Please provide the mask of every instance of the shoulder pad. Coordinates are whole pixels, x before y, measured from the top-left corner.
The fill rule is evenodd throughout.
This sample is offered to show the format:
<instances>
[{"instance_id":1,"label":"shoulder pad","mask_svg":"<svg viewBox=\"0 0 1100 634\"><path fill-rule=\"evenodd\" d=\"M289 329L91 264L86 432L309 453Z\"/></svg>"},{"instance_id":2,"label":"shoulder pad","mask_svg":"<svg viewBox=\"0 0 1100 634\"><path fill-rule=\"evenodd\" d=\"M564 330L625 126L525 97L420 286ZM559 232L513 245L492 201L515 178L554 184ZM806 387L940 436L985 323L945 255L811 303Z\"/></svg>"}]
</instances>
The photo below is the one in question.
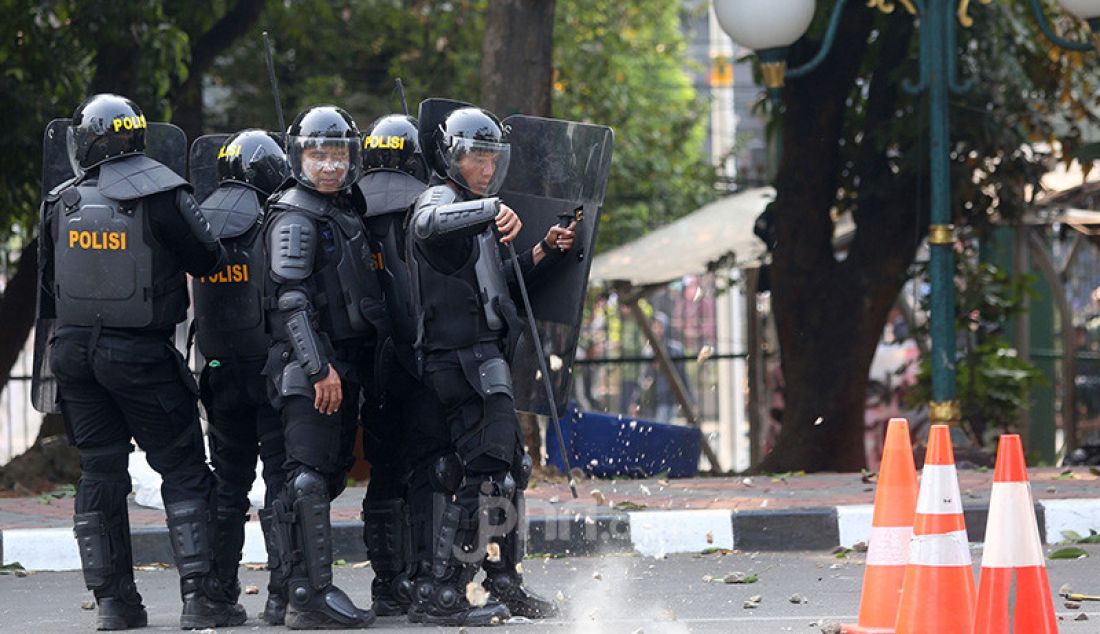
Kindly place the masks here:
<instances>
[{"instance_id":1,"label":"shoulder pad","mask_svg":"<svg viewBox=\"0 0 1100 634\"><path fill-rule=\"evenodd\" d=\"M428 187L423 182L402 171L389 169L377 169L367 173L358 181L357 186L366 201L366 210L365 217L371 217L393 213L404 213Z\"/></svg>"},{"instance_id":2,"label":"shoulder pad","mask_svg":"<svg viewBox=\"0 0 1100 634\"><path fill-rule=\"evenodd\" d=\"M48 192L45 197L46 202L51 203L59 199L63 190L76 183L79 177L75 176L59 184Z\"/></svg>"},{"instance_id":3,"label":"shoulder pad","mask_svg":"<svg viewBox=\"0 0 1100 634\"><path fill-rule=\"evenodd\" d=\"M116 200L131 200L182 187L191 187L185 180L165 165L144 155L134 155L107 162L99 167L98 190L106 197Z\"/></svg>"},{"instance_id":4,"label":"shoulder pad","mask_svg":"<svg viewBox=\"0 0 1100 634\"><path fill-rule=\"evenodd\" d=\"M316 218L307 213L293 209L279 212L272 218L267 234L270 270L277 280L303 280L312 273L317 241L317 233Z\"/></svg>"},{"instance_id":5,"label":"shoulder pad","mask_svg":"<svg viewBox=\"0 0 1100 634\"><path fill-rule=\"evenodd\" d=\"M235 238L244 234L262 221L263 210L256 192L248 187L234 184L227 184L219 187L204 200L200 208L208 221L214 236L220 239Z\"/></svg>"},{"instance_id":6,"label":"shoulder pad","mask_svg":"<svg viewBox=\"0 0 1100 634\"><path fill-rule=\"evenodd\" d=\"M273 199L271 204L280 208L297 210L313 216L323 217L329 214L332 203L328 198L304 187L296 186L279 193L278 197Z\"/></svg>"}]
</instances>

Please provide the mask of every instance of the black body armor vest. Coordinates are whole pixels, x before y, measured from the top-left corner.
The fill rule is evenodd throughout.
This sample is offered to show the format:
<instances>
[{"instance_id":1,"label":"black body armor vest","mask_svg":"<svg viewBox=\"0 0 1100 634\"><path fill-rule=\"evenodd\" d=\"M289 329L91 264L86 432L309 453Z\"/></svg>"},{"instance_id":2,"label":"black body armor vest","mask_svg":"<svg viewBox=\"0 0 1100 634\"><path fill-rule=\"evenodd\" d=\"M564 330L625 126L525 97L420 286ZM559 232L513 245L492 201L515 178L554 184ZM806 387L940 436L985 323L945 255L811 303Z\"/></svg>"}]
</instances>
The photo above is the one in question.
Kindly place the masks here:
<instances>
[{"instance_id":1,"label":"black body armor vest","mask_svg":"<svg viewBox=\"0 0 1100 634\"><path fill-rule=\"evenodd\" d=\"M292 187L271 201L269 227L273 226L280 214L301 213L304 221L312 224L318 238L309 285L312 289L311 301L316 312L319 329L328 335L331 342L368 337L391 332L379 280L372 269L370 248L363 223L356 211L331 197L323 196L302 187ZM273 338L282 341L288 340L280 319L271 319ZM268 288L266 295L275 298L276 288ZM269 284L275 284L268 275ZM277 306L269 309L277 312Z\"/></svg>"},{"instance_id":2,"label":"black body armor vest","mask_svg":"<svg viewBox=\"0 0 1100 634\"><path fill-rule=\"evenodd\" d=\"M56 205L56 220L54 228L54 291L59 325L100 326L115 328L160 329L171 327L185 319L189 301L183 268L170 251L156 240L149 225L147 202L148 196L174 190L187 184L168 168L143 155L114 161L101 167L99 182L88 180L60 188L47 197L47 204Z\"/></svg>"},{"instance_id":3,"label":"black body armor vest","mask_svg":"<svg viewBox=\"0 0 1100 634\"><path fill-rule=\"evenodd\" d=\"M192 279L192 290L195 306L196 341L199 351L208 359L263 357L269 349L269 338L265 330L263 297L264 281L267 277L262 236L263 211L258 192L241 184L225 184L218 188L202 203L201 210L211 226L211 231L221 242L227 253L227 266L213 275Z\"/></svg>"}]
</instances>

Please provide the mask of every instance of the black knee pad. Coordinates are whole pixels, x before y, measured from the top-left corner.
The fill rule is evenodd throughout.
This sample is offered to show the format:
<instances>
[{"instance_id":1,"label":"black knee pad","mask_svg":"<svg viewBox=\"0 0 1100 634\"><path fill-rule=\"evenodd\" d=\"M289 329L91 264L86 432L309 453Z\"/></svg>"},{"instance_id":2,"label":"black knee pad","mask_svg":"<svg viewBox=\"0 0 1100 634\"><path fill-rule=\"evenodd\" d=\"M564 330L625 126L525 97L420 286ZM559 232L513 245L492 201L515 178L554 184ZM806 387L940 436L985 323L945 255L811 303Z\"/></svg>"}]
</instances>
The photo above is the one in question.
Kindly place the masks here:
<instances>
[{"instance_id":1,"label":"black knee pad","mask_svg":"<svg viewBox=\"0 0 1100 634\"><path fill-rule=\"evenodd\" d=\"M104 447L79 449L81 471L83 480L90 481L125 483L129 484L130 478L128 471L128 455L132 451L132 447L129 443Z\"/></svg>"},{"instance_id":2,"label":"black knee pad","mask_svg":"<svg viewBox=\"0 0 1100 634\"><path fill-rule=\"evenodd\" d=\"M434 459L429 475L430 482L434 491L452 495L458 490L462 483L464 472L463 464L457 455L453 453L449 453Z\"/></svg>"},{"instance_id":3,"label":"black knee pad","mask_svg":"<svg viewBox=\"0 0 1100 634\"><path fill-rule=\"evenodd\" d=\"M288 491L293 499L300 499L307 496L321 496L327 499L329 491L329 484L325 477L312 469L302 468L292 477Z\"/></svg>"}]
</instances>

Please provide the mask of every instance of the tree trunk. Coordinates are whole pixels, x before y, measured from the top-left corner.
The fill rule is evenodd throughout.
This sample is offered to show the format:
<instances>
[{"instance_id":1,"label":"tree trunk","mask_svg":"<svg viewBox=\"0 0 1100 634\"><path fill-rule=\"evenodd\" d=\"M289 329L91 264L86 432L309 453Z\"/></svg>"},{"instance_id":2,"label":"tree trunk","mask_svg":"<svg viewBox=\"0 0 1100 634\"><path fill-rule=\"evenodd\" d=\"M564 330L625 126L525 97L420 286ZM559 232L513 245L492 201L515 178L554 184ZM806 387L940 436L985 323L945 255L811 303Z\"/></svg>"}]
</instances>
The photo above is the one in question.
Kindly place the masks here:
<instances>
[{"instance_id":1,"label":"tree trunk","mask_svg":"<svg viewBox=\"0 0 1100 634\"><path fill-rule=\"evenodd\" d=\"M192 42L191 55L187 79L173 90L170 99L173 105L172 122L184 131L188 139L193 140L205 133L205 120L203 106L203 80L206 72L218 56L251 30L263 12L266 0L238 0L211 28L201 34L189 33ZM257 64L261 64L263 60L257 60Z\"/></svg>"},{"instance_id":2,"label":"tree trunk","mask_svg":"<svg viewBox=\"0 0 1100 634\"><path fill-rule=\"evenodd\" d=\"M861 6L849 6L829 60L810 76L789 83L784 93L783 154L777 178L777 197L774 206L777 242L773 255L773 301L785 383L783 425L774 450L755 467L755 471L856 471L866 465L863 442L865 395L870 365L891 306L901 289L919 243L918 214L912 202L918 181L914 174L893 174L880 138L897 110L898 80L891 77L906 56L912 27L910 20L893 20L883 36L876 69L870 73L862 129L866 136L858 148L841 148L846 116L851 116L849 100L865 54L874 13ZM860 176L853 213L858 228L845 258L838 258L832 247L834 221L831 216L845 168ZM804 45L796 55L817 47Z\"/></svg>"},{"instance_id":3,"label":"tree trunk","mask_svg":"<svg viewBox=\"0 0 1100 634\"><path fill-rule=\"evenodd\" d=\"M15 274L9 279L0 300L0 325L3 329L4 336L0 338L0 391L7 384L13 367L23 349L35 322L38 258L38 241L36 237L25 246L20 254Z\"/></svg>"},{"instance_id":4,"label":"tree trunk","mask_svg":"<svg viewBox=\"0 0 1100 634\"><path fill-rule=\"evenodd\" d=\"M495 0L489 4L486 16L486 25L482 48L481 83L481 105L501 118L517 113L547 117L551 115L552 54L555 0Z\"/></svg>"}]
</instances>

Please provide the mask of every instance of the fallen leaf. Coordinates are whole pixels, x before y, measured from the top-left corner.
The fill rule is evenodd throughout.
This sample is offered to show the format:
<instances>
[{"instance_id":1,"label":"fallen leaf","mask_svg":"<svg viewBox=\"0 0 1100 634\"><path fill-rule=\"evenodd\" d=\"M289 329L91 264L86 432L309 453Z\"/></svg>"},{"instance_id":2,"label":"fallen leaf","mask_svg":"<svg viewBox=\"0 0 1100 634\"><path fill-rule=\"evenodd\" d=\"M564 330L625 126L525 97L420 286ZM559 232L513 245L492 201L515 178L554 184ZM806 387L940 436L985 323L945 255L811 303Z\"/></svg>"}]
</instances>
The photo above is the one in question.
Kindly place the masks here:
<instances>
[{"instance_id":1,"label":"fallen leaf","mask_svg":"<svg viewBox=\"0 0 1100 634\"><path fill-rule=\"evenodd\" d=\"M367 561L363 561L354 563L351 567L354 569L363 569L371 567L371 563L368 559Z\"/></svg>"},{"instance_id":2,"label":"fallen leaf","mask_svg":"<svg viewBox=\"0 0 1100 634\"><path fill-rule=\"evenodd\" d=\"M710 358L714 354L714 350L713 346L709 345L704 345L699 351L697 357L696 362L701 364Z\"/></svg>"},{"instance_id":3,"label":"fallen leaf","mask_svg":"<svg viewBox=\"0 0 1100 634\"><path fill-rule=\"evenodd\" d=\"M1066 560L1079 559L1088 557L1088 552L1081 548L1077 547L1069 547L1056 550L1049 554L1049 559L1056 560Z\"/></svg>"}]
</instances>

